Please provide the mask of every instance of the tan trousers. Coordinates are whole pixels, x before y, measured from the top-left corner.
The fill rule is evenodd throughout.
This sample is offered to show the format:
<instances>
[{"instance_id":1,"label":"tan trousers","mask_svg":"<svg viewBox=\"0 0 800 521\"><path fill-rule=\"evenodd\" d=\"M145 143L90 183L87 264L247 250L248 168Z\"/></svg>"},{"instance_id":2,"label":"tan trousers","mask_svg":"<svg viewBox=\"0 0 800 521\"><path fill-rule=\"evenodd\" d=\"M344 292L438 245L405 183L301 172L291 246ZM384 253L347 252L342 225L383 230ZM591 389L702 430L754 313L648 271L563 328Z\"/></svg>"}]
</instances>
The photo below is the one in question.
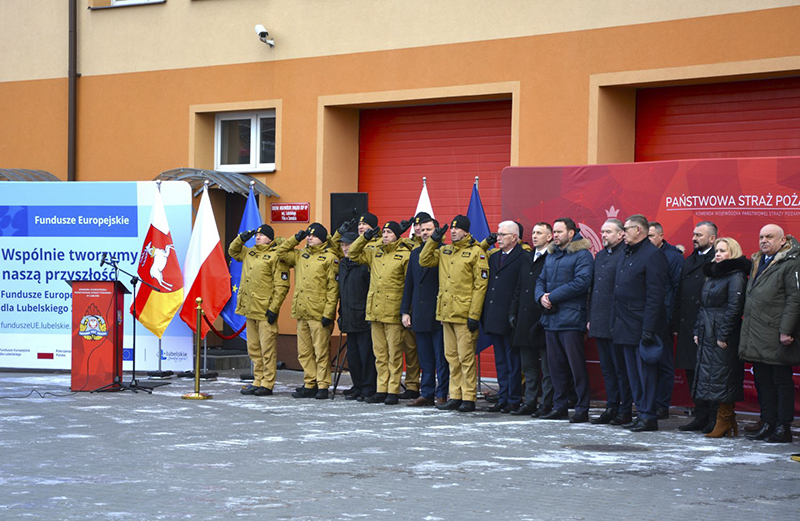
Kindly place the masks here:
<instances>
[{"instance_id":1,"label":"tan trousers","mask_svg":"<svg viewBox=\"0 0 800 521\"><path fill-rule=\"evenodd\" d=\"M264 387L272 389L275 383L277 364L276 343L278 332L278 324L269 324L267 320L257 320L248 318L246 321L248 354L253 362L254 386Z\"/></svg>"},{"instance_id":2,"label":"tan trousers","mask_svg":"<svg viewBox=\"0 0 800 521\"><path fill-rule=\"evenodd\" d=\"M304 387L309 388L328 389L331 383L330 358L330 339L333 328L332 324L324 328L319 320L297 320L297 340L298 360L304 371Z\"/></svg>"},{"instance_id":3,"label":"tan trousers","mask_svg":"<svg viewBox=\"0 0 800 521\"><path fill-rule=\"evenodd\" d=\"M377 393L383 393L400 394L400 385L402 373L403 337L404 327L400 324L394 324L378 322L372 322L371 327L373 346L376 361L377 379Z\"/></svg>"},{"instance_id":4,"label":"tan trousers","mask_svg":"<svg viewBox=\"0 0 800 521\"><path fill-rule=\"evenodd\" d=\"M459 399L469 401L475 401L477 396L477 375L475 357L475 353L478 331L470 332L466 324L457 324L443 321L443 332L445 356L449 364L450 372L449 394L450 399Z\"/></svg>"},{"instance_id":5,"label":"tan trousers","mask_svg":"<svg viewBox=\"0 0 800 521\"><path fill-rule=\"evenodd\" d=\"M415 335L410 329L403 328L403 352L405 356L406 372L405 385L408 390L415 391L420 391L420 367L417 353L417 349Z\"/></svg>"}]
</instances>

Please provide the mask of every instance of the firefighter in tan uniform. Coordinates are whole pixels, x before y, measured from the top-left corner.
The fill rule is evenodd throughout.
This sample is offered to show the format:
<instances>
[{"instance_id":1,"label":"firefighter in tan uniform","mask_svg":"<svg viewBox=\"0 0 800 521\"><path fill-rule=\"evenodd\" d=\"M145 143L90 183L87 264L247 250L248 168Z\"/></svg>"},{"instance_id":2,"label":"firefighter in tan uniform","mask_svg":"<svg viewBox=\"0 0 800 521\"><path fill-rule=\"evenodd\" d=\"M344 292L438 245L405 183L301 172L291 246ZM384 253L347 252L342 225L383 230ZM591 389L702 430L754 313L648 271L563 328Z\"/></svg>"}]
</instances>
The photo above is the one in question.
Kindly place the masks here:
<instances>
[{"instance_id":1,"label":"firefighter in tan uniform","mask_svg":"<svg viewBox=\"0 0 800 521\"><path fill-rule=\"evenodd\" d=\"M242 263L242 271L237 300L236 313L246 317L247 339L248 353L253 362L254 383L241 390L241 394L261 396L272 395L276 376L277 364L276 342L278 333L277 319L283 302L289 290L289 267L278 259L277 250L282 238L275 240L273 228L265 224L255 230L247 231L237 236L229 246L228 252L231 257ZM255 234L255 247L246 247L245 244Z\"/></svg>"},{"instance_id":2,"label":"firefighter in tan uniform","mask_svg":"<svg viewBox=\"0 0 800 521\"><path fill-rule=\"evenodd\" d=\"M420 265L426 267L439 267L439 288L436 319L442 322L443 328L445 355L450 367L449 401L436 407L441 410L457 410L463 412L475 411L477 378L475 354L479 323L488 282L488 262L485 253L469 233L470 220L462 215L457 215L451 223L451 234L452 244L437 247L448 227L438 228L424 246L420 254Z\"/></svg>"},{"instance_id":3,"label":"firefighter in tan uniform","mask_svg":"<svg viewBox=\"0 0 800 521\"><path fill-rule=\"evenodd\" d=\"M295 390L291 395L296 398L309 398L324 399L328 398L328 388L331 383L330 358L330 337L332 333L339 288L337 279L339 258L328 243L328 231L319 223L313 223L307 229L301 230L293 237L286 240L278 249L278 254L284 262L295 269L295 290L292 303L292 317L297 319L297 341L298 359L304 371L304 386ZM306 248L294 249L302 239L306 239Z\"/></svg>"},{"instance_id":4,"label":"firefighter in tan uniform","mask_svg":"<svg viewBox=\"0 0 800 521\"><path fill-rule=\"evenodd\" d=\"M400 307L404 287L406 271L411 250L403 241L398 240L402 232L398 223L389 220L384 226L382 232L382 244L374 248L366 248L368 242L378 233L378 229L372 229L359 236L351 246L349 254L351 259L360 264L368 265L370 269L370 287L367 295L366 320L371 322L372 339L377 371L377 392L363 401L370 403L384 403L388 405L398 404L403 364L403 348L405 329L401 324Z\"/></svg>"}]
</instances>

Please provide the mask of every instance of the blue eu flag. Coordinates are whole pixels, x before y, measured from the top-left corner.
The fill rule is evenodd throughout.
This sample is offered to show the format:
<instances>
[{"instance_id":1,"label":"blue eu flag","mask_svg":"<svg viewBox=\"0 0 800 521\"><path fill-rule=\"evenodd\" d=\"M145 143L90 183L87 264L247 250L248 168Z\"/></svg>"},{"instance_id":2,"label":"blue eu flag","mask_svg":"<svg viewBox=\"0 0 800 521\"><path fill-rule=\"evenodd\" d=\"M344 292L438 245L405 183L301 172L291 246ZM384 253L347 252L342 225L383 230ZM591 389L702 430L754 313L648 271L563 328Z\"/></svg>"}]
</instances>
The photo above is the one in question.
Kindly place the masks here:
<instances>
[{"instance_id":1,"label":"blue eu flag","mask_svg":"<svg viewBox=\"0 0 800 521\"><path fill-rule=\"evenodd\" d=\"M220 313L224 320L234 331L238 331L246 323L246 318L235 313L239 285L241 278L242 263L234 259L230 259L229 269L231 276L231 298ZM261 226L262 222L258 209L253 189L251 188L239 228L239 233L256 229ZM255 237L248 240L245 244L248 248L255 246ZM246 328L240 336L246 340Z\"/></svg>"},{"instance_id":2,"label":"blue eu flag","mask_svg":"<svg viewBox=\"0 0 800 521\"><path fill-rule=\"evenodd\" d=\"M490 234L490 230L486 216L484 211L477 184L474 184L469 204L468 210L466 215L470 222L470 232L474 239L478 241L482 241ZM477 342L477 346L476 351L479 353L492 345L492 341L490 336L483 333L481 326Z\"/></svg>"}]
</instances>

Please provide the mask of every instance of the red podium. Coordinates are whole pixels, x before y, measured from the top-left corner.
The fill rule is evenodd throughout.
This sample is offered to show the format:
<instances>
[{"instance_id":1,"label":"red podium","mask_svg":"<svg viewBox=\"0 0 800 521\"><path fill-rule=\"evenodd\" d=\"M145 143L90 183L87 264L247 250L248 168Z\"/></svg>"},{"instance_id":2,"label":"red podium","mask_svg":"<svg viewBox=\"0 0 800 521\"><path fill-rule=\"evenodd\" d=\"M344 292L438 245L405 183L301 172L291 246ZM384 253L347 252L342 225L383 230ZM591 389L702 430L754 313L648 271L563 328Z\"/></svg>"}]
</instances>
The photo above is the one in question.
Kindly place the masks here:
<instances>
[{"instance_id":1,"label":"red podium","mask_svg":"<svg viewBox=\"0 0 800 521\"><path fill-rule=\"evenodd\" d=\"M130 292L119 281L69 281L72 288L72 345L71 390L76 391L120 390L122 383L123 312L124 295Z\"/></svg>"}]
</instances>

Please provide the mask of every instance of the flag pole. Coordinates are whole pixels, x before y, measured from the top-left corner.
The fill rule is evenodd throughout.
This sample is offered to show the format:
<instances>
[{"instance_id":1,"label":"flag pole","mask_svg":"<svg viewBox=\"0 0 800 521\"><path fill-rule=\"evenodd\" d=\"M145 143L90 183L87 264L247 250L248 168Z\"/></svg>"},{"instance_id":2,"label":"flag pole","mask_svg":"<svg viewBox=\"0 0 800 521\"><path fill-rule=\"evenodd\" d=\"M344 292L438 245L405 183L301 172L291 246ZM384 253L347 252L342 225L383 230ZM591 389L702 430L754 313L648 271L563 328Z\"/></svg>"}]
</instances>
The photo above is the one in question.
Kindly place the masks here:
<instances>
[{"instance_id":1,"label":"flag pole","mask_svg":"<svg viewBox=\"0 0 800 521\"><path fill-rule=\"evenodd\" d=\"M482 351L479 351L476 356L477 368L477 385L476 394L478 398L483 398L484 396L481 389L482 387L482 382L481 359L481 355ZM479 176L474 176L474 185L477 190L479 187Z\"/></svg>"},{"instance_id":2,"label":"flag pole","mask_svg":"<svg viewBox=\"0 0 800 521\"><path fill-rule=\"evenodd\" d=\"M200 400L211 399L213 396L209 394L200 392L200 350L201 330L203 310L202 305L203 300L201 297L197 297L196 302L196 320L195 343L195 367L194 392L182 395L182 399Z\"/></svg>"}]
</instances>

